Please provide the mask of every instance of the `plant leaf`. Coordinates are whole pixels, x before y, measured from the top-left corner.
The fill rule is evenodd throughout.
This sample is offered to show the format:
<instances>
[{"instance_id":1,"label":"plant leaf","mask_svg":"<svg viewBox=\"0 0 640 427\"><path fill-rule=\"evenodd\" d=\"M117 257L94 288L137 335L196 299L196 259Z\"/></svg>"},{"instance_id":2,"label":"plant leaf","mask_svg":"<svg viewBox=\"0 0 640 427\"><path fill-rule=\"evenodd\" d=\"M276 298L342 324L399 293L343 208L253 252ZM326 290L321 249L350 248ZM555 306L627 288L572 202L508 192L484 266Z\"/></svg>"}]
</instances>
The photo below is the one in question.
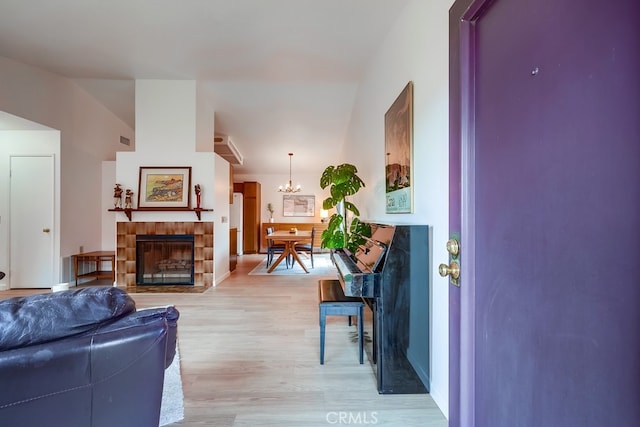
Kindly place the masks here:
<instances>
[{"instance_id":1,"label":"plant leaf","mask_svg":"<svg viewBox=\"0 0 640 427\"><path fill-rule=\"evenodd\" d=\"M320 185L322 189L323 189L332 184L333 182L333 178L334 166L328 166L323 172L320 179Z\"/></svg>"},{"instance_id":2,"label":"plant leaf","mask_svg":"<svg viewBox=\"0 0 640 427\"><path fill-rule=\"evenodd\" d=\"M358 209L354 204L350 202L345 200L344 203L345 209L346 209L354 213L354 215L359 216L360 214L359 210Z\"/></svg>"},{"instance_id":3,"label":"plant leaf","mask_svg":"<svg viewBox=\"0 0 640 427\"><path fill-rule=\"evenodd\" d=\"M337 202L331 197L329 197L324 200L322 205L323 207L323 209L328 210L336 206Z\"/></svg>"}]
</instances>

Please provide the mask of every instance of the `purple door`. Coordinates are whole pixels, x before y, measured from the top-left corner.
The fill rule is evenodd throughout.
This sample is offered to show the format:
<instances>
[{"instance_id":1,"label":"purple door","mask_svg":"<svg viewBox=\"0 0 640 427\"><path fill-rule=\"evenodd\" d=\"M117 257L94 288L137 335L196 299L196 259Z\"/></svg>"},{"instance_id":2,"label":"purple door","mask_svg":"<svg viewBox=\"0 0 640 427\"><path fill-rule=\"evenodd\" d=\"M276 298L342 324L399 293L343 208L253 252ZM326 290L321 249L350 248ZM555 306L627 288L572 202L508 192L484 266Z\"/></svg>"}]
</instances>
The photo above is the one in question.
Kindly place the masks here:
<instances>
[{"instance_id":1,"label":"purple door","mask_svg":"<svg viewBox=\"0 0 640 427\"><path fill-rule=\"evenodd\" d=\"M459 0L451 8L451 204L451 233L461 233L460 288L451 286L450 421L451 426L635 426L640 424L640 23L640 3L636 0Z\"/></svg>"}]
</instances>

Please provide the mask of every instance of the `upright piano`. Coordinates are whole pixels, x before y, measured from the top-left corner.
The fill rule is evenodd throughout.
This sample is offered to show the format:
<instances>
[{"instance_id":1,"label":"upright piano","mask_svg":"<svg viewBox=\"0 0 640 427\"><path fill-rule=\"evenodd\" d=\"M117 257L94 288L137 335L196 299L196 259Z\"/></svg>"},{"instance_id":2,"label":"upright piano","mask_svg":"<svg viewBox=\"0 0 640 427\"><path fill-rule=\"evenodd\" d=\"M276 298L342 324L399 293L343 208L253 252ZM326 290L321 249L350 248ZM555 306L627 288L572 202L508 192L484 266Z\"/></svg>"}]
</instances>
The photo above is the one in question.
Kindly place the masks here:
<instances>
[{"instance_id":1,"label":"upright piano","mask_svg":"<svg viewBox=\"0 0 640 427\"><path fill-rule=\"evenodd\" d=\"M429 391L429 276L430 266L428 225L396 225L371 223L372 237L353 254L343 249L332 252L332 259L337 268L340 281L346 296L362 297L366 304L364 320L366 355L376 374L378 391L382 394L397 394L424 393Z\"/></svg>"}]
</instances>

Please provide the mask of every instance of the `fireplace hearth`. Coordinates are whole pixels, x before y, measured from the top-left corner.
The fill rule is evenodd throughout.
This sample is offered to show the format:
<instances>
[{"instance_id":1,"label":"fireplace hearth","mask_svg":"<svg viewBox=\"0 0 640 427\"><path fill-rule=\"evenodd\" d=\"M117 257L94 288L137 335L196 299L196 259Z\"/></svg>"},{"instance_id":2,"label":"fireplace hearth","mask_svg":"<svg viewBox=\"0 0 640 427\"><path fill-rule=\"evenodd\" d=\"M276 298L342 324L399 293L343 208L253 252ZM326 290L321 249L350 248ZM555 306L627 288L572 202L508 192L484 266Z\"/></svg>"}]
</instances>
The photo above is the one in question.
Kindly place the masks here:
<instances>
[{"instance_id":1,"label":"fireplace hearth","mask_svg":"<svg viewBox=\"0 0 640 427\"><path fill-rule=\"evenodd\" d=\"M194 285L194 235L185 235L174 234L170 235L136 235L136 285L140 286L149 285Z\"/></svg>"}]
</instances>

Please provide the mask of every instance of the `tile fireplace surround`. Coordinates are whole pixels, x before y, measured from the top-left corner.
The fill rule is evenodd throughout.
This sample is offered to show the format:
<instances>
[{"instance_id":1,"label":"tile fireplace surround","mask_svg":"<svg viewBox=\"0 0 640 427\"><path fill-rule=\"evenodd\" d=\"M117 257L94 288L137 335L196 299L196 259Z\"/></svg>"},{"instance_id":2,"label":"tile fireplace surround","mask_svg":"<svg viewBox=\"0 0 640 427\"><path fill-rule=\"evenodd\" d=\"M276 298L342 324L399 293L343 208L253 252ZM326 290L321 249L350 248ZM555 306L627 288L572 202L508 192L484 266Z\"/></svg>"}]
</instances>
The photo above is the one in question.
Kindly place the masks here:
<instances>
[{"instance_id":1,"label":"tile fireplace surround","mask_svg":"<svg viewBox=\"0 0 640 427\"><path fill-rule=\"evenodd\" d=\"M116 261L116 282L118 287L136 288L136 235L194 235L194 287L212 287L214 277L213 268L213 222L117 222Z\"/></svg>"}]
</instances>

